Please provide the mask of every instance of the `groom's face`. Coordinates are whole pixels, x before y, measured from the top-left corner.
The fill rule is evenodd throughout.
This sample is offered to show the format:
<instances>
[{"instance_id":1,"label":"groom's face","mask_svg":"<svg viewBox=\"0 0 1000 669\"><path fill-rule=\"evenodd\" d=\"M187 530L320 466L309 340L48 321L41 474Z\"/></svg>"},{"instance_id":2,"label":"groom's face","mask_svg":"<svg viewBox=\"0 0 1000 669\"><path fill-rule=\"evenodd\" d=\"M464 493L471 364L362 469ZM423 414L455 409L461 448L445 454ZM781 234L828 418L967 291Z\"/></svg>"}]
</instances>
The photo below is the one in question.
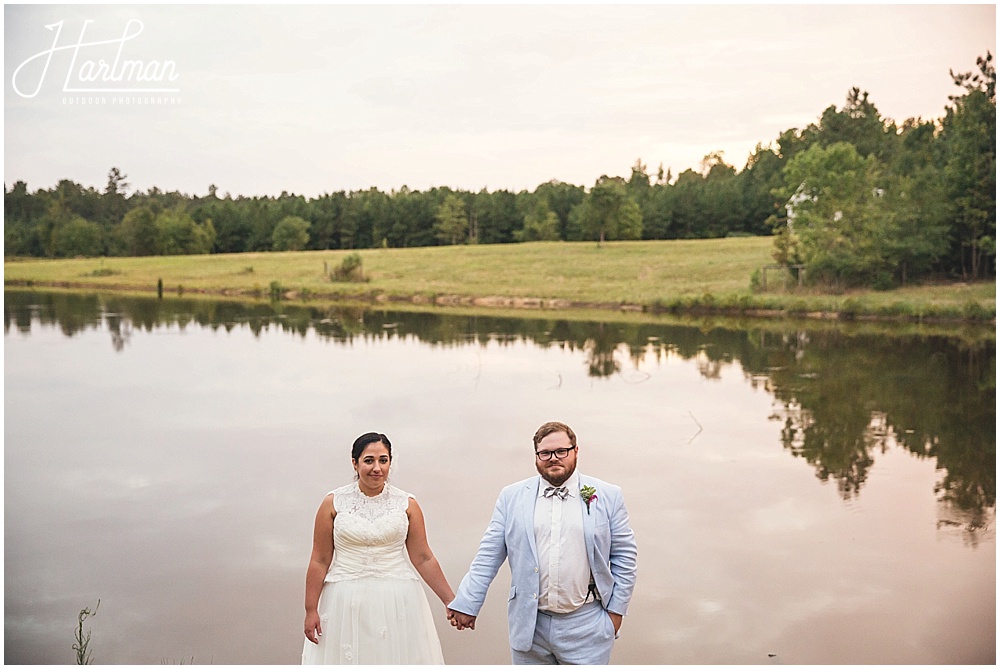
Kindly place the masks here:
<instances>
[{"instance_id":1,"label":"groom's face","mask_svg":"<svg viewBox=\"0 0 1000 669\"><path fill-rule=\"evenodd\" d=\"M563 459L557 459L554 455L548 460L544 461L535 456L536 469L544 479L554 486L560 486L568 480L575 470L577 462L577 448L569 451ZM558 430L547 435L537 444L536 451L555 451L559 449L573 449L572 444L567 434Z\"/></svg>"}]
</instances>

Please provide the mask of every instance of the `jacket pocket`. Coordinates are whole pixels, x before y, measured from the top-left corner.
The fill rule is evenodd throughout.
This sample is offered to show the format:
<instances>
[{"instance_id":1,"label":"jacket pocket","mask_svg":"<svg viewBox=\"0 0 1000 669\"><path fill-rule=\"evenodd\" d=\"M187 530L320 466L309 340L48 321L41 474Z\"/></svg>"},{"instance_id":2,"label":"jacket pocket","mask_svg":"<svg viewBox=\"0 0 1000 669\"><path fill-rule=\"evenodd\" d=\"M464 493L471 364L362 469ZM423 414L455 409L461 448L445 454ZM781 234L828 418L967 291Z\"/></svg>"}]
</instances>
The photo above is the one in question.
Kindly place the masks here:
<instances>
[{"instance_id":1,"label":"jacket pocket","mask_svg":"<svg viewBox=\"0 0 1000 669\"><path fill-rule=\"evenodd\" d=\"M516 586L512 585L509 592L508 601L510 601L514 599L516 594Z\"/></svg>"}]
</instances>

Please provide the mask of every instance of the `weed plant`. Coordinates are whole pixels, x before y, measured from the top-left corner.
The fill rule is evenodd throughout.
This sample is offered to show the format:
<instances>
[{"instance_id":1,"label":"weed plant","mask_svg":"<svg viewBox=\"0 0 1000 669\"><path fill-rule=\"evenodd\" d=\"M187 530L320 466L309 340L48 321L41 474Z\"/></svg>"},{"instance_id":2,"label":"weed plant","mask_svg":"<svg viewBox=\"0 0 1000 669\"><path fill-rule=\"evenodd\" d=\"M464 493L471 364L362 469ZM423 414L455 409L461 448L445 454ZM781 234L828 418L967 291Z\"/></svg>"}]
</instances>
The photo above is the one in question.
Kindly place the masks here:
<instances>
[{"instance_id":1,"label":"weed plant","mask_svg":"<svg viewBox=\"0 0 1000 669\"><path fill-rule=\"evenodd\" d=\"M76 665L87 665L92 664L91 653L89 646L91 638L91 632L89 629L84 635L83 626L85 620L90 617L96 616L100 603L100 598L92 612L88 606L81 610L78 615L78 626L75 635L76 642L72 647L76 652Z\"/></svg>"}]
</instances>

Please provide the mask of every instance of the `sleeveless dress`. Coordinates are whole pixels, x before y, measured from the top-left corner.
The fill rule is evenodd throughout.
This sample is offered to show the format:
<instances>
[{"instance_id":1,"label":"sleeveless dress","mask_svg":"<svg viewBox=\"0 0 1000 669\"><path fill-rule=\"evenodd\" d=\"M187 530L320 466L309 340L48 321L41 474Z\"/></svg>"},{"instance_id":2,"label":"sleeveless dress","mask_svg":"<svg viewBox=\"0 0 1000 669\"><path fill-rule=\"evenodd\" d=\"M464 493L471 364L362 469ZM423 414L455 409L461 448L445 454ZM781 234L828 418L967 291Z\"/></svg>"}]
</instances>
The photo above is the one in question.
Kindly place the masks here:
<instances>
[{"instance_id":1,"label":"sleeveless dress","mask_svg":"<svg viewBox=\"0 0 1000 669\"><path fill-rule=\"evenodd\" d=\"M322 632L317 645L305 639L302 657L302 664L444 664L440 642L420 577L410 562L405 545L408 528L407 508L410 494L386 484L382 493L374 497L365 496L355 483L334 490L334 554L318 603Z\"/></svg>"}]
</instances>

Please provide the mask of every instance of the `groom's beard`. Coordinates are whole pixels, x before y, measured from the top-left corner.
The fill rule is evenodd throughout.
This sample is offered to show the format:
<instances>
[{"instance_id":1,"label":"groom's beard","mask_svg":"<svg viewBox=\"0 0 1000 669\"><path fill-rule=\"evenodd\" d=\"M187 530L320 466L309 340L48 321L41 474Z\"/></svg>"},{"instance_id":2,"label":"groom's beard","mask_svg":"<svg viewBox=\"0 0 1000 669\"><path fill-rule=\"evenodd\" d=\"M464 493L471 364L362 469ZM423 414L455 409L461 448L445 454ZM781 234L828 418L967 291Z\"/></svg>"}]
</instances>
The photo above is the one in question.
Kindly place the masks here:
<instances>
[{"instance_id":1,"label":"groom's beard","mask_svg":"<svg viewBox=\"0 0 1000 669\"><path fill-rule=\"evenodd\" d=\"M557 463L561 466L552 466L552 461L542 462L536 461L536 468L542 477L552 485L558 487L563 485L572 475L575 471L576 467L576 458L570 463L565 462L569 457Z\"/></svg>"}]
</instances>

